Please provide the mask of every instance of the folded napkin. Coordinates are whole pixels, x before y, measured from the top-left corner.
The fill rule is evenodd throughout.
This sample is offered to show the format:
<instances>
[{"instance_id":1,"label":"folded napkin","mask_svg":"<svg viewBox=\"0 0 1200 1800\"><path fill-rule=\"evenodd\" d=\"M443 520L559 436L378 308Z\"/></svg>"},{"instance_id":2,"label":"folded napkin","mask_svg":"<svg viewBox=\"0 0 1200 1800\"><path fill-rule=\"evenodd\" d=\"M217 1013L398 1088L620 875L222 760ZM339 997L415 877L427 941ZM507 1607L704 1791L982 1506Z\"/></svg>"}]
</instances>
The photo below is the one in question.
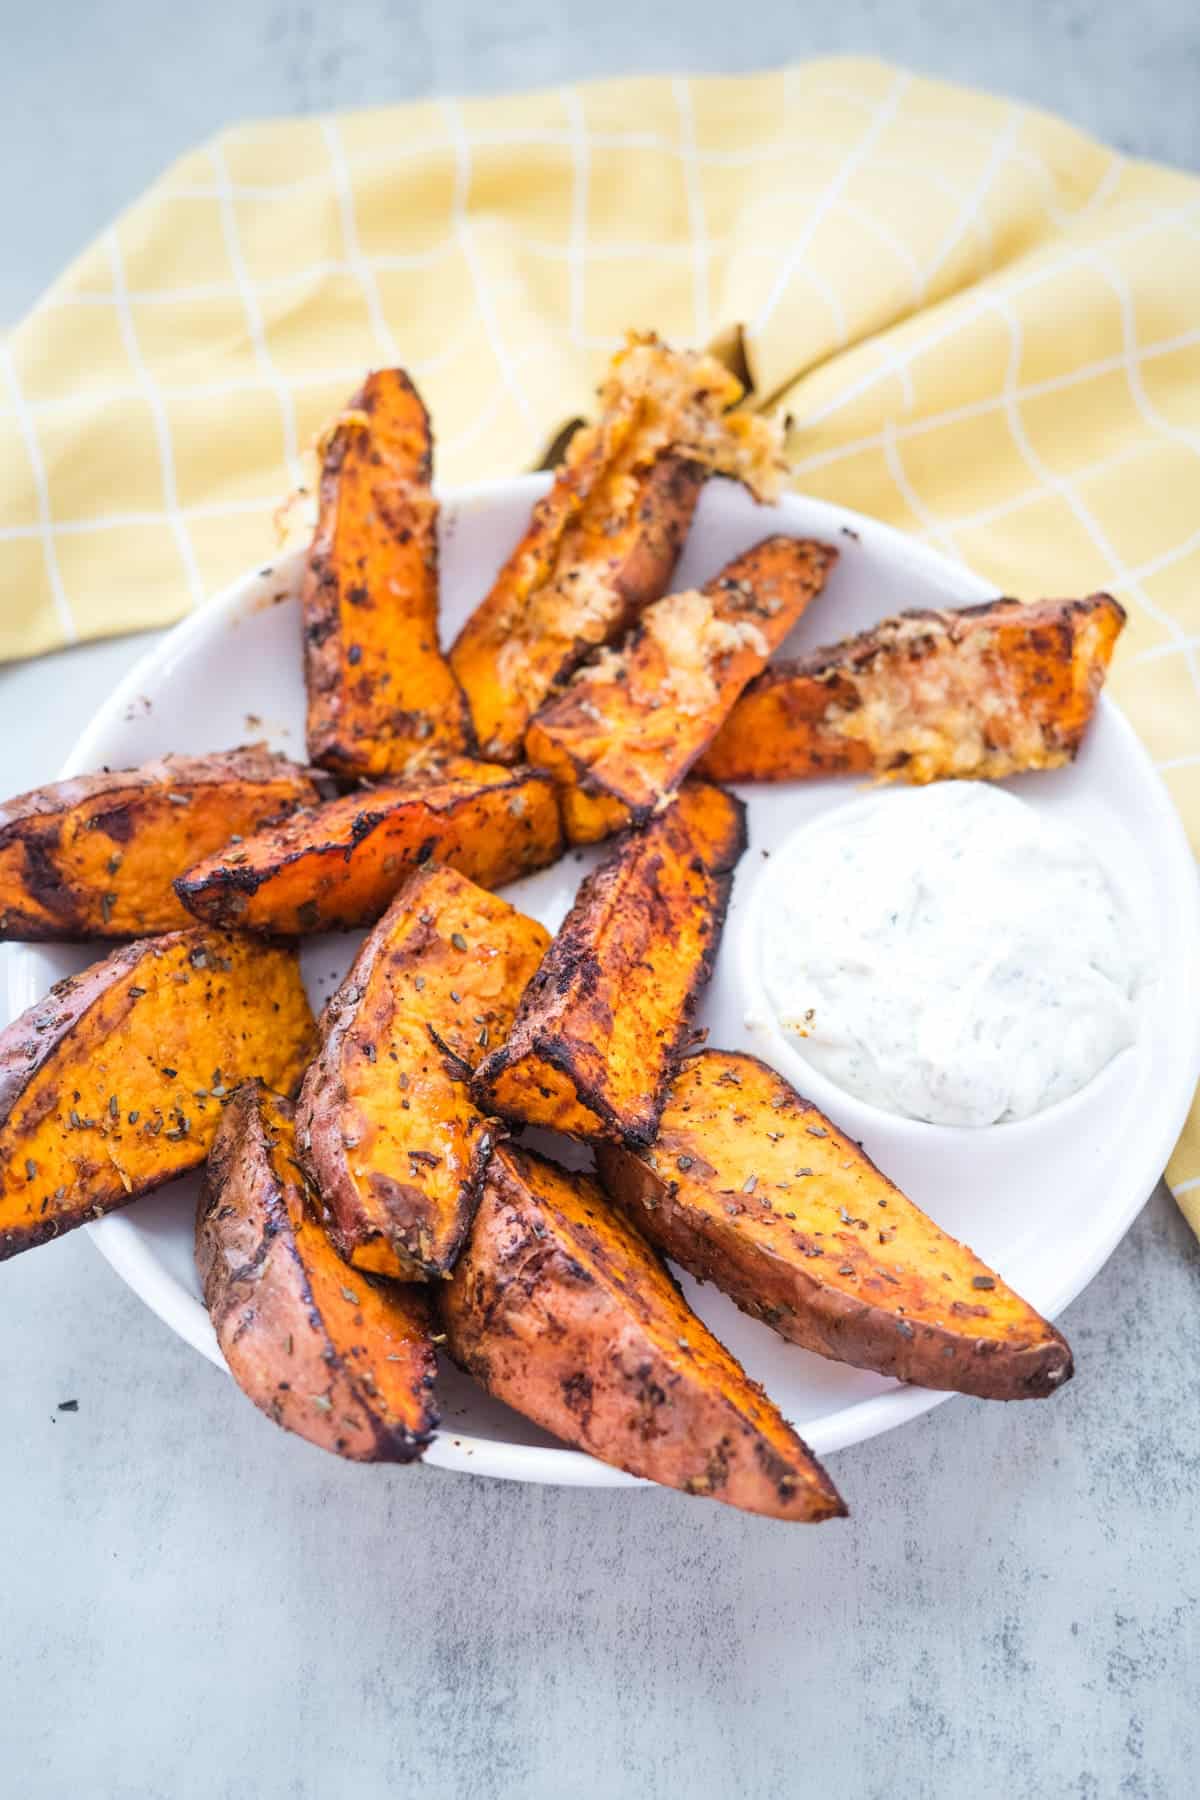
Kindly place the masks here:
<instances>
[{"instance_id":1,"label":"folded napkin","mask_svg":"<svg viewBox=\"0 0 1200 1800\"><path fill-rule=\"evenodd\" d=\"M564 417L587 412L599 370L631 324L682 342L717 341L744 364L758 404L786 409L795 484L914 532L1021 597L1113 589L1131 613L1110 683L1166 778L1196 845L1200 828L1200 180L1121 157L1047 115L867 61L834 58L748 78L622 80L502 99L447 101L234 128L180 161L74 264L0 348L0 660L175 619L273 552L272 513L287 490L312 484L312 439L370 366L401 362L417 380L436 420L439 480L450 484L534 465ZM1200 1231L1200 1120L1195 1112L1169 1172L1178 1198Z\"/></svg>"}]
</instances>

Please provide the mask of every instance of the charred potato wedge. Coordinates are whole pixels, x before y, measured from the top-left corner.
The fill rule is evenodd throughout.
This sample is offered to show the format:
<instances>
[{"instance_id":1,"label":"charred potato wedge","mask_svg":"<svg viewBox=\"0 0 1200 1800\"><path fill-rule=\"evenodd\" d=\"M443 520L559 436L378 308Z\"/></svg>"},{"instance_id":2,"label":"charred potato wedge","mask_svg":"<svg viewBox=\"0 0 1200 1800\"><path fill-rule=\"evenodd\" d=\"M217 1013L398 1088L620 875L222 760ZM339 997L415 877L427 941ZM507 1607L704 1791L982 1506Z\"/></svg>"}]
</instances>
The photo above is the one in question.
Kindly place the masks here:
<instances>
[{"instance_id":1,"label":"charred potato wedge","mask_svg":"<svg viewBox=\"0 0 1200 1800\"><path fill-rule=\"evenodd\" d=\"M416 390L402 369L373 372L334 425L324 443L317 527L302 585L308 707L307 746L313 760L343 776L389 777L404 773L413 760L471 748L471 730L465 698L438 645L438 508L431 489L432 437L427 413Z\"/></svg>"},{"instance_id":2,"label":"charred potato wedge","mask_svg":"<svg viewBox=\"0 0 1200 1800\"><path fill-rule=\"evenodd\" d=\"M745 412L729 412L743 392L740 383L710 355L672 351L652 337L633 337L616 359L601 390L599 421L574 433L551 491L535 506L529 529L451 648L450 663L467 693L482 755L515 761L532 714L561 687L589 652L622 632L642 606L663 594L706 476L712 469L737 476L765 500L777 494L782 464L778 428Z\"/></svg>"},{"instance_id":3,"label":"charred potato wedge","mask_svg":"<svg viewBox=\"0 0 1200 1800\"><path fill-rule=\"evenodd\" d=\"M437 1279L449 1272L469 1223L495 1129L471 1101L468 1075L491 1041L505 1039L522 993L550 942L545 928L447 868L432 865L413 874L367 941L321 1019L322 1047L304 1082L298 1114L299 1143L323 1200L329 1229L343 1258L359 1267L409 1279Z\"/></svg>"},{"instance_id":4,"label":"charred potato wedge","mask_svg":"<svg viewBox=\"0 0 1200 1800\"><path fill-rule=\"evenodd\" d=\"M208 1307L225 1361L242 1391L278 1425L337 1455L360 1462L411 1462L421 1455L439 1421L434 1400L436 1368L429 1303L424 1290L350 1274L306 1203L306 1184L296 1159L292 1103L255 1082L244 1083L226 1106L210 1153L196 1217L196 1259Z\"/></svg>"},{"instance_id":5,"label":"charred potato wedge","mask_svg":"<svg viewBox=\"0 0 1200 1800\"><path fill-rule=\"evenodd\" d=\"M492 1157L470 1239L440 1302L449 1351L491 1393L560 1438L619 1468L691 1494L707 1496L755 1513L804 1523L845 1514L844 1504L825 1472L762 1391L689 1309L662 1263L642 1237L608 1207L595 1181L505 1144Z\"/></svg>"},{"instance_id":6,"label":"charred potato wedge","mask_svg":"<svg viewBox=\"0 0 1200 1800\"><path fill-rule=\"evenodd\" d=\"M581 885L570 911L523 999L507 1042L480 1064L473 1087L479 1106L518 1123L547 1126L578 1136L646 1143L652 1139L663 1097L686 1039L696 998L711 973L737 861L745 844L743 808L716 787L690 783L642 833L629 832Z\"/></svg>"},{"instance_id":7,"label":"charred potato wedge","mask_svg":"<svg viewBox=\"0 0 1200 1800\"><path fill-rule=\"evenodd\" d=\"M444 766L412 775L404 781L355 792L294 816L282 826L246 839L232 852L221 852L200 862L175 884L187 911L208 923L290 937L371 924L384 912L409 872L434 857L486 887L499 886L556 860L562 851L561 827L553 782L545 773L451 758Z\"/></svg>"},{"instance_id":8,"label":"charred potato wedge","mask_svg":"<svg viewBox=\"0 0 1200 1800\"><path fill-rule=\"evenodd\" d=\"M953 611L912 611L884 621L870 631L800 659L770 666L747 688L698 767L714 781L799 779L842 772L868 774L920 784L939 779L1000 779L1015 773L1059 767L1074 759L1094 710L1126 614L1112 596L1100 592L1083 599L1024 603L1007 599Z\"/></svg>"},{"instance_id":9,"label":"charred potato wedge","mask_svg":"<svg viewBox=\"0 0 1200 1800\"><path fill-rule=\"evenodd\" d=\"M135 769L70 778L17 797L0 807L0 939L61 940L129 937L163 932L193 923L171 885L192 863L241 835L250 835L321 798L312 773L260 745L206 756L168 756Z\"/></svg>"},{"instance_id":10,"label":"charred potato wedge","mask_svg":"<svg viewBox=\"0 0 1200 1800\"><path fill-rule=\"evenodd\" d=\"M789 1340L826 1357L922 1386L1005 1400L1047 1396L1072 1375L1072 1355L1063 1337L967 1248L941 1230L880 1172L863 1152L773 1070L749 1055L706 1050L686 1061L672 1086L652 1149L638 1151L602 1144L596 1153L607 1193L660 1250L700 1279L712 1281L741 1307Z\"/></svg>"},{"instance_id":11,"label":"charred potato wedge","mask_svg":"<svg viewBox=\"0 0 1200 1800\"><path fill-rule=\"evenodd\" d=\"M254 1075L283 1090L294 1089L315 1048L315 1029L293 951L194 928L126 945L76 977L58 983L44 999L0 1033L0 1261L96 1218L202 1164L212 1143L226 1094Z\"/></svg>"},{"instance_id":12,"label":"charred potato wedge","mask_svg":"<svg viewBox=\"0 0 1200 1800\"><path fill-rule=\"evenodd\" d=\"M645 825L665 796L673 793L717 731L747 682L757 674L823 586L838 552L816 542L775 536L738 557L702 589L669 595L644 608L630 637L616 650L603 651L575 675L568 687L537 714L526 736L526 760L549 770L559 783L567 837L572 843L594 841L625 823Z\"/></svg>"}]
</instances>

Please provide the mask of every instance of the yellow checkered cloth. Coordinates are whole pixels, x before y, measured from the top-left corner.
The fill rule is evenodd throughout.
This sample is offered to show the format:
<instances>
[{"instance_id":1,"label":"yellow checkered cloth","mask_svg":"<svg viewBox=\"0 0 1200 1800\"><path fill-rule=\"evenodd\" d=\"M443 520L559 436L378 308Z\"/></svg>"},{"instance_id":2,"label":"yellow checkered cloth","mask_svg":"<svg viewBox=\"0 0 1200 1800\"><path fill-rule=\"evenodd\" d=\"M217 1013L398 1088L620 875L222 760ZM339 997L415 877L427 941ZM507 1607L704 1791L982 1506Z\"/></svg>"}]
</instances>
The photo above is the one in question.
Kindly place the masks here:
<instances>
[{"instance_id":1,"label":"yellow checkered cloth","mask_svg":"<svg viewBox=\"0 0 1200 1800\"><path fill-rule=\"evenodd\" d=\"M73 266L0 348L0 659L175 619L276 550L270 516L286 490L311 481L311 442L370 365L402 363L419 383L437 424L438 477L446 484L530 467L564 418L587 411L600 370L628 326L654 327L671 340L704 344L739 324L758 402L786 407L796 485L912 531L1018 596L1114 589L1131 611L1111 686L1147 743L1192 833L1200 835L1200 181L1124 159L1049 116L867 61L834 58L744 79L627 79L502 99L448 101L235 128L181 160ZM1200 1121L1195 1113L1170 1174L1200 1230Z\"/></svg>"}]
</instances>

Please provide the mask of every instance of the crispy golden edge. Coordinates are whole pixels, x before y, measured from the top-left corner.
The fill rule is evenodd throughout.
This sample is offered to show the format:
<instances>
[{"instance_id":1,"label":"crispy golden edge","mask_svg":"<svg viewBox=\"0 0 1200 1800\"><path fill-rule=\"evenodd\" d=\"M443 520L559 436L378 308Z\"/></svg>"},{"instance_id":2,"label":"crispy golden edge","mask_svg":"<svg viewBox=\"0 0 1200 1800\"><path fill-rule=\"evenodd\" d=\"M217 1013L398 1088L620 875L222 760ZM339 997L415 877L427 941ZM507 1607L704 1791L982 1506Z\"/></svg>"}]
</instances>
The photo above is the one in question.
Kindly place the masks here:
<instances>
[{"instance_id":1,"label":"crispy golden edge","mask_svg":"<svg viewBox=\"0 0 1200 1800\"><path fill-rule=\"evenodd\" d=\"M1073 1373L1069 1347L1059 1333L980 1260L926 1217L843 1133L764 1062L743 1053L704 1051L686 1061L671 1088L652 1149L598 1147L598 1168L608 1193L659 1248L700 1279L711 1280L743 1308L788 1339L823 1356L921 1385L1000 1399L1037 1398L1055 1392Z\"/></svg>"},{"instance_id":2,"label":"crispy golden edge","mask_svg":"<svg viewBox=\"0 0 1200 1800\"><path fill-rule=\"evenodd\" d=\"M514 1122L547 1125L587 1138L608 1137L639 1143L650 1142L677 1057L687 1044L694 1005L711 975L738 860L746 844L744 807L721 789L689 783L643 833L627 832L580 886L572 906L523 999L507 1043L483 1060L472 1087L480 1106ZM651 1086L634 1101L620 1098L619 1070L611 1063L612 1020L635 982L646 983L645 957L652 934L660 946L679 947L683 914L693 921L698 948L661 1024ZM668 869L680 877L668 901L662 888Z\"/></svg>"},{"instance_id":3,"label":"crispy golden edge","mask_svg":"<svg viewBox=\"0 0 1200 1800\"><path fill-rule=\"evenodd\" d=\"M589 651L619 634L642 606L664 592L698 501L704 472L694 463L666 451L621 477L622 458L606 438L598 438L576 459L560 468L551 491L534 505L529 528L451 648L450 662L467 695L483 754L509 762L519 757L524 731L540 703L560 690Z\"/></svg>"},{"instance_id":4,"label":"crispy golden edge","mask_svg":"<svg viewBox=\"0 0 1200 1800\"><path fill-rule=\"evenodd\" d=\"M293 951L195 928L127 945L75 977L63 981L0 1034L0 1260L42 1243L138 1197L202 1163L214 1135L228 1090L253 1074L285 1089L296 1086L315 1049L316 1032Z\"/></svg>"},{"instance_id":5,"label":"crispy golden edge","mask_svg":"<svg viewBox=\"0 0 1200 1800\"><path fill-rule=\"evenodd\" d=\"M432 755L469 750L473 740L466 699L438 644L438 507L432 493L432 435L428 415L414 384L402 369L374 371L331 428L324 442L317 528L305 568L301 597L305 634L309 755L342 776L392 777Z\"/></svg>"},{"instance_id":6,"label":"crispy golden edge","mask_svg":"<svg viewBox=\"0 0 1200 1800\"><path fill-rule=\"evenodd\" d=\"M525 737L527 761L550 770L562 788L564 819L571 842L591 841L624 823L644 825L681 782L718 730L740 694L824 586L838 551L814 541L775 535L737 556L700 590L669 595L646 607L623 644L582 667L565 690L538 711Z\"/></svg>"},{"instance_id":7,"label":"crispy golden edge","mask_svg":"<svg viewBox=\"0 0 1200 1800\"><path fill-rule=\"evenodd\" d=\"M220 926L288 936L373 924L384 912L411 869L435 857L487 888L499 886L555 861L562 853L561 824L552 780L544 772L449 758L446 763L396 782L356 791L294 816L282 827L245 839L233 853L221 853L200 861L175 883L177 893L192 915Z\"/></svg>"},{"instance_id":8,"label":"crispy golden edge","mask_svg":"<svg viewBox=\"0 0 1200 1800\"><path fill-rule=\"evenodd\" d=\"M783 466L780 428L762 417L730 410L742 396L741 385L718 360L702 353L673 351L651 334L631 334L601 389L598 421L575 432L549 494L535 506L529 529L451 648L450 660L469 697L483 753L506 760L515 758L532 713L564 683L589 650L618 635L640 608L663 593L706 472L716 471L744 481L763 499L775 498Z\"/></svg>"},{"instance_id":9,"label":"crispy golden edge","mask_svg":"<svg viewBox=\"0 0 1200 1800\"><path fill-rule=\"evenodd\" d=\"M296 1159L292 1105L256 1081L241 1086L226 1108L207 1165L196 1217L196 1259L208 1308L230 1371L247 1396L276 1423L327 1450L356 1461L408 1463L420 1458L438 1426L431 1313L425 1292L346 1269L306 1203L306 1181Z\"/></svg>"},{"instance_id":10,"label":"crispy golden edge","mask_svg":"<svg viewBox=\"0 0 1200 1800\"><path fill-rule=\"evenodd\" d=\"M608 1209L594 1180L506 1144L494 1154L469 1242L440 1304L450 1352L484 1387L557 1435L616 1465L686 1492L795 1522L814 1522L845 1513L843 1502L826 1474L768 1398L687 1306L667 1270L640 1233Z\"/></svg>"},{"instance_id":11,"label":"crispy golden edge","mask_svg":"<svg viewBox=\"0 0 1200 1800\"><path fill-rule=\"evenodd\" d=\"M491 1147L501 1128L472 1102L468 1083L472 1067L485 1053L488 1038L504 1039L526 984L551 941L543 926L451 870L431 863L411 874L388 911L366 940L320 1022L322 1047L306 1077L298 1111L298 1140L324 1203L326 1223L343 1257L358 1266L416 1281L439 1280L449 1272L471 1220ZM451 1168L452 1157L463 1166L450 1213L438 1205L428 1168ZM377 1095L394 1092L389 1143L378 1146L364 1135L382 1130L380 1109L362 1099L363 1084ZM433 1117L421 1110L431 1104L447 1108ZM377 1147L390 1168L372 1162ZM400 1125L410 1145L399 1148ZM461 1138L447 1127L461 1125Z\"/></svg>"},{"instance_id":12,"label":"crispy golden edge","mask_svg":"<svg viewBox=\"0 0 1200 1800\"><path fill-rule=\"evenodd\" d=\"M1062 766L1076 755L1094 710L1126 614L1111 595L1100 593L1081 599L1024 603L1007 599L956 610L914 611L884 620L870 630L796 660L772 664L750 683L697 768L710 779L729 781L802 779L837 773L868 773L913 783L943 778L1000 778L1018 771ZM900 719L879 715L898 684L906 687ZM920 687L907 681L912 670L920 673ZM930 676L940 664L940 688Z\"/></svg>"},{"instance_id":13,"label":"crispy golden edge","mask_svg":"<svg viewBox=\"0 0 1200 1800\"><path fill-rule=\"evenodd\" d=\"M132 769L73 777L15 797L0 807L0 940L49 941L146 936L186 926L191 922L172 889L172 881L207 847L215 850L234 834L253 832L319 800L326 777L267 750L264 744L200 756L166 756Z\"/></svg>"}]
</instances>

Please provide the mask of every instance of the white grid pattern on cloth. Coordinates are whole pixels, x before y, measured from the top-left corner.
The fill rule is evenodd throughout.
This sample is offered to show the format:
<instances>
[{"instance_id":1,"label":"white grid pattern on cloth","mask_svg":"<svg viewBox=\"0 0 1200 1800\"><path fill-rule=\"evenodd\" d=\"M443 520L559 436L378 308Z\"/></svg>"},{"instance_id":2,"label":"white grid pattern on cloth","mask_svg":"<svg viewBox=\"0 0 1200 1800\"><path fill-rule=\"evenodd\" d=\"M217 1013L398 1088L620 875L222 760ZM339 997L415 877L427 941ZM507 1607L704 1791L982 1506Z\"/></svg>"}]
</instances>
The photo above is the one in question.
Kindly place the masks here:
<instances>
[{"instance_id":1,"label":"white grid pattern on cloth","mask_svg":"<svg viewBox=\"0 0 1200 1800\"><path fill-rule=\"evenodd\" d=\"M467 265L478 313L501 375L503 386L528 423L533 423L529 400L518 379L520 369L506 347L496 314L492 296L479 258L468 207L472 173L472 146L459 103L451 99L441 103L450 128L456 158L455 185L452 203L452 228Z\"/></svg>"},{"instance_id":2,"label":"white grid pattern on cloth","mask_svg":"<svg viewBox=\"0 0 1200 1800\"><path fill-rule=\"evenodd\" d=\"M0 356L13 409L17 417L35 488L39 519L31 533L41 540L49 584L58 619L67 643L77 642L78 633L63 583L55 542L56 527L53 520L46 471L33 419L26 404L11 353L7 345L0 338Z\"/></svg>"},{"instance_id":3,"label":"white grid pattern on cloth","mask_svg":"<svg viewBox=\"0 0 1200 1800\"><path fill-rule=\"evenodd\" d=\"M781 268L753 325L753 332L760 335L769 324L802 257L811 244L816 229L834 206L857 168L870 157L873 147L895 117L904 94L913 78L905 73L897 73L883 102L873 109L867 130L843 161L831 181L823 187L819 200L786 254Z\"/></svg>"},{"instance_id":4,"label":"white grid pattern on cloth","mask_svg":"<svg viewBox=\"0 0 1200 1800\"><path fill-rule=\"evenodd\" d=\"M303 484L303 466L300 460L297 424L293 397L275 366L271 356L258 297L245 265L230 179L221 142L217 141L211 148L210 155L216 174L222 226L227 253L238 293L242 301L259 368L277 397L283 425L285 454L293 488Z\"/></svg>"},{"instance_id":5,"label":"white grid pattern on cloth","mask_svg":"<svg viewBox=\"0 0 1200 1800\"><path fill-rule=\"evenodd\" d=\"M701 171L707 167L756 169L776 165L781 152L806 152L828 166L829 148L818 135L782 126L774 139L747 150L716 150L698 142L691 82L672 82L679 133L589 130L580 89L561 90L565 130L470 131L456 101L442 103L444 121L456 171L448 236L418 251L368 256L359 244L352 167L336 118L318 120L331 169L269 182L234 181L221 139L208 148L214 182L167 181L168 192L217 201L232 280L150 291L128 287L114 232L106 240L112 271L112 291L54 293L48 305L115 307L134 380L102 399L144 398L151 408L162 471L163 511L125 510L89 519L55 520L37 438L37 416L71 401L25 397L10 353L4 356L9 412L20 424L38 497L38 522L0 527L0 539L39 538L60 623L69 638L76 632L54 549L54 539L131 524L169 524L193 603L204 591L188 534L188 522L269 511L275 497L237 498L190 506L178 504L166 399L267 390L278 399L289 478L299 486L304 477L294 395L308 388L358 380L360 367L283 375L272 356L259 297L298 283L347 274L359 285L381 356L401 360L376 277L383 272L425 269L461 253L498 379L469 424L445 442L448 455L478 442L510 402L531 427L530 401L519 377L534 355L507 345L478 244L492 227L470 215L473 151L538 145L569 150L573 169L570 231L565 245L520 233L520 252L568 264L570 301L561 335L579 349L610 349L614 341L586 333L587 270L592 261L689 260L697 336L706 338L713 324L709 283L713 259L728 254L775 262L775 271L751 332L762 335L798 279L816 294L829 314L836 350L853 337L843 300L827 272L806 266L805 257L822 222L841 215L884 247L906 273L915 311L963 239L973 235L983 250L970 292L916 342L903 344L796 421L800 431L822 425L893 375L910 407L914 364L987 311L1002 316L1014 340L1003 394L913 419L887 420L882 430L797 458L799 477L870 448L881 449L897 491L927 537L958 558L955 533L1054 492L1064 501L1101 554L1114 582L1171 634L1170 644L1150 646L1141 657L1182 654L1199 692L1196 637L1146 594L1142 582L1190 554L1199 533L1138 566L1126 567L1075 489L1086 469L1067 474L1049 468L1030 444L1020 419L1021 401L1122 369L1148 430L1200 450L1200 435L1160 418L1141 382L1141 364L1200 340L1194 331L1142 346L1137 341L1128 286L1102 247L1063 245L1030 268L993 275L987 200L1000 170L1015 167L1034 178L1037 205L1054 224L1070 226L1112 198L1126 165L1116 155L1077 209L1063 207L1053 169L1018 140L1026 112L1009 106L998 129L984 134L966 117L923 120L932 142L940 135L987 143L984 167L966 189L954 181L935 152L889 151L889 159L956 204L955 217L924 265L889 222L847 192L857 171L871 166L913 80L899 73L876 99L833 82L805 86L794 69L784 76L792 102L830 96L864 114L864 132L820 184L815 202L788 242L756 243L708 235ZM1127 327L1123 352L1040 382L1018 384L1021 327L1012 299L1080 263L1091 266L1116 289ZM941 516L920 497L904 470L903 444L939 425L1001 412L1033 478L1028 492L973 514ZM242 303L258 369L255 382L158 383L141 354L131 304L163 306L232 296ZM590 156L594 150L646 148L674 157L680 166L687 201L688 239L682 244L588 241ZM337 200L346 255L252 280L243 254L236 203L320 187L329 179ZM1200 203L1155 211L1106 240L1114 249L1164 226L1190 227ZM476 336L470 323L451 342L411 367L418 379L464 354ZM397 161L428 159L429 144L389 148ZM802 106L787 106L788 118L804 116Z\"/></svg>"},{"instance_id":6,"label":"white grid pattern on cloth","mask_svg":"<svg viewBox=\"0 0 1200 1800\"><path fill-rule=\"evenodd\" d=\"M590 148L585 116L578 90L569 87L562 90L562 102L570 122L570 142L572 161L572 200L570 234L567 252L569 268L570 292L568 329L572 343L582 346L585 336L586 265L588 234L587 230L590 174Z\"/></svg>"},{"instance_id":7,"label":"white grid pattern on cloth","mask_svg":"<svg viewBox=\"0 0 1200 1800\"><path fill-rule=\"evenodd\" d=\"M1200 690L1195 651L1186 645L1183 628L1170 612L1154 603L1129 568L1125 567L1100 522L1080 496L1071 480L1052 470L1034 449L1025 428L1016 391L1022 348L1022 329L1020 320L1005 294L991 296L991 304L1007 326L1010 339L1010 352L1004 390L1005 414L1013 440L1037 480L1064 500L1109 567L1111 583L1136 601L1148 615L1178 638L1198 699Z\"/></svg>"},{"instance_id":8,"label":"white grid pattern on cloth","mask_svg":"<svg viewBox=\"0 0 1200 1800\"><path fill-rule=\"evenodd\" d=\"M347 268L358 281L365 296L372 327L380 353L389 365L398 365L403 359L386 317L374 269L362 252L358 237L352 181L336 118L326 115L319 122L322 135L328 147L348 261Z\"/></svg>"},{"instance_id":9,"label":"white grid pattern on cloth","mask_svg":"<svg viewBox=\"0 0 1200 1800\"><path fill-rule=\"evenodd\" d=\"M689 84L684 78L675 78L671 85L680 125L680 141L678 152L682 166L686 188L693 281L694 338L696 342L706 343L712 334L709 294L709 260L711 252L708 242L704 198L699 179L695 121Z\"/></svg>"},{"instance_id":10,"label":"white grid pattern on cloth","mask_svg":"<svg viewBox=\"0 0 1200 1800\"><path fill-rule=\"evenodd\" d=\"M122 255L116 231L108 229L103 240L110 266L122 339L141 392L145 397L152 415L163 486L165 515L170 525L186 575L193 608L201 605L205 597L203 585L185 520L178 503L174 451L165 401L143 358L127 293Z\"/></svg>"}]
</instances>

